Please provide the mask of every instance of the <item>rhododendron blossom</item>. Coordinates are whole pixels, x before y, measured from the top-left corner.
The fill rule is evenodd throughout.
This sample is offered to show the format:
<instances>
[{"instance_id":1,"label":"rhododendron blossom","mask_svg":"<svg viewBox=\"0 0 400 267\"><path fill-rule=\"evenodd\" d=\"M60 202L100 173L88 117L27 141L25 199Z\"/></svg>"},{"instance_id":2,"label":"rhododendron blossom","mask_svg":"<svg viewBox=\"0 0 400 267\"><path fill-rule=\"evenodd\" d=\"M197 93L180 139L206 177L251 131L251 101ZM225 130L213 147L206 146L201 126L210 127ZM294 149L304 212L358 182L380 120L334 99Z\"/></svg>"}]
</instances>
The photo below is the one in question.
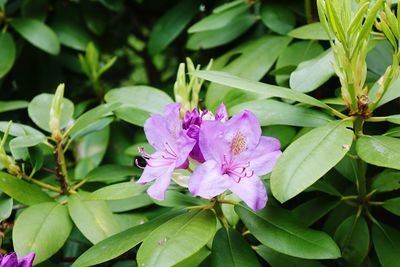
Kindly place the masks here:
<instances>
[{"instance_id":1,"label":"rhododendron blossom","mask_svg":"<svg viewBox=\"0 0 400 267\"><path fill-rule=\"evenodd\" d=\"M175 169L184 169L189 166L188 157L197 140L190 138L187 134L187 130L182 129L180 121L180 110L181 106L178 102L166 106L164 115L154 114L145 122L144 129L148 141L157 151L150 156L141 148L142 157L146 160L146 166L141 177L136 183L145 184L151 181L156 180L149 188L147 192L153 199L162 200L165 198L165 193L170 183L172 174Z\"/></svg>"},{"instance_id":2,"label":"rhododendron blossom","mask_svg":"<svg viewBox=\"0 0 400 267\"><path fill-rule=\"evenodd\" d=\"M254 114L248 111L244 111L231 118L231 119L224 123L220 121L204 121L199 132L199 146L206 161L195 170L193 174L189 179L189 189L194 196L199 196L210 199L228 190L232 192L240 198L251 208L255 210L265 207L267 200L267 194L266 189L259 177L270 172L281 154L280 147L280 142L274 138L261 136L261 128L257 119Z\"/></svg>"},{"instance_id":3,"label":"rhododendron blossom","mask_svg":"<svg viewBox=\"0 0 400 267\"><path fill-rule=\"evenodd\" d=\"M15 252L12 253L7 255L4 255L0 254L0 267L32 267L33 261L35 257L35 253L33 253L33 252L26 256L19 259L18 260L17 256Z\"/></svg>"}]
</instances>

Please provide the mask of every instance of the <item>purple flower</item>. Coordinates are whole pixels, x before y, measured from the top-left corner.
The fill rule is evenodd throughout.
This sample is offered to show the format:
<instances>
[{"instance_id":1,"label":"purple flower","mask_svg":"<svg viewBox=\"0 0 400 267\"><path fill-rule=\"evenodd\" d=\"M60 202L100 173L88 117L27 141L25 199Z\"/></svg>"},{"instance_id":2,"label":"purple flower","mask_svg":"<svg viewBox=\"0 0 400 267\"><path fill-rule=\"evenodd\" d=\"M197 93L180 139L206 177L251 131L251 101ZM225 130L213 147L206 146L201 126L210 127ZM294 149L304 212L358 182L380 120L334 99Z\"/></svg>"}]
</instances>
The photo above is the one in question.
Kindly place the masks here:
<instances>
[{"instance_id":1,"label":"purple flower","mask_svg":"<svg viewBox=\"0 0 400 267\"><path fill-rule=\"evenodd\" d=\"M151 185L147 191L152 198L159 200L163 200L165 196L165 192L170 184L172 172L176 169L187 168L189 164L188 159L189 154L192 150L196 140L189 137L186 130L182 130L180 123L180 113L181 103L175 103L166 105L164 115L154 114L145 122L144 129L148 141L157 151L150 156L141 149L142 157L146 160L147 164L140 178L136 183L145 184L154 180L156 181Z\"/></svg>"},{"instance_id":2,"label":"purple flower","mask_svg":"<svg viewBox=\"0 0 400 267\"><path fill-rule=\"evenodd\" d=\"M225 106L222 102L217 110L215 116L207 110L202 111L200 115L199 111L196 108L191 111L186 111L185 116L183 120L182 127L187 130L188 136L197 141L195 145L190 153L190 157L198 162L203 163L205 160L201 151L198 140L199 140L199 134L201 125L206 116L212 120L216 120L225 122L228 118L228 114Z\"/></svg>"},{"instance_id":3,"label":"purple flower","mask_svg":"<svg viewBox=\"0 0 400 267\"><path fill-rule=\"evenodd\" d=\"M7 255L4 255L0 254L0 267L32 267L33 261L35 257L35 253L33 253L33 252L26 256L19 259L17 259L17 256L15 252L12 253Z\"/></svg>"},{"instance_id":4,"label":"purple flower","mask_svg":"<svg viewBox=\"0 0 400 267\"><path fill-rule=\"evenodd\" d=\"M225 123L217 120L213 121L203 121L199 135L199 146L206 161L197 168L189 179L189 189L194 196L199 196L210 199L222 193L228 189L239 197L251 208L255 210L265 207L267 200L267 194L266 189L259 177L271 172L277 160L281 156L280 143L276 138L261 136L261 128L257 119L254 114L248 111L244 111L233 117Z\"/></svg>"}]
</instances>

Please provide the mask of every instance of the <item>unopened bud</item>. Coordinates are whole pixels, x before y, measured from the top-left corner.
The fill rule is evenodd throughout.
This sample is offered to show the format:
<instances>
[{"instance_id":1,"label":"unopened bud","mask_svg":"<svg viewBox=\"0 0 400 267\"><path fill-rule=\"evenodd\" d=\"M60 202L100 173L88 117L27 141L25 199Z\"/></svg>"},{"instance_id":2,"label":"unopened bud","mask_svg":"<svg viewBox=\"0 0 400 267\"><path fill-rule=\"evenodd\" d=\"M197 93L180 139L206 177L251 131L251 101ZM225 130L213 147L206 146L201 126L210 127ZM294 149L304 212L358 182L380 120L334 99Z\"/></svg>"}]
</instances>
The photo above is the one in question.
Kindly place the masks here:
<instances>
[{"instance_id":1,"label":"unopened bud","mask_svg":"<svg viewBox=\"0 0 400 267\"><path fill-rule=\"evenodd\" d=\"M56 92L53 99L50 111L50 115L49 126L52 133L52 137L57 140L61 140L62 136L60 129L60 122L62 114L63 106L64 84L60 84L57 88Z\"/></svg>"}]
</instances>

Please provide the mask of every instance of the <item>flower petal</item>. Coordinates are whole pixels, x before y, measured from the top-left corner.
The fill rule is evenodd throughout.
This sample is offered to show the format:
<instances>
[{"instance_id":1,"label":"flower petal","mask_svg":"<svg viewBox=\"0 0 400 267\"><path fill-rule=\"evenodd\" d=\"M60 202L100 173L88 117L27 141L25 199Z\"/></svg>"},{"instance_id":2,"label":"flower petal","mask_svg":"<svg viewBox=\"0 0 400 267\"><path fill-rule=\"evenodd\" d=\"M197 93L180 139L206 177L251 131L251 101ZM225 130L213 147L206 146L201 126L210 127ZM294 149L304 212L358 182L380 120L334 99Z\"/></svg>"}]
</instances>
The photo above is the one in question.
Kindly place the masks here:
<instances>
[{"instance_id":1,"label":"flower petal","mask_svg":"<svg viewBox=\"0 0 400 267\"><path fill-rule=\"evenodd\" d=\"M225 140L232 146L235 146L234 142L240 136L241 142L245 147L239 150L241 153L243 149L251 150L255 148L259 142L261 135L261 127L257 118L252 112L246 110L234 116L229 120L225 123L226 129L224 135Z\"/></svg>"},{"instance_id":2,"label":"flower petal","mask_svg":"<svg viewBox=\"0 0 400 267\"><path fill-rule=\"evenodd\" d=\"M177 155L176 160L176 167L178 167L182 165L187 159L195 144L196 144L196 140L191 138L187 135L186 130L182 130L178 133L177 142L176 140L177 148L177 152L176 150Z\"/></svg>"},{"instance_id":3,"label":"flower petal","mask_svg":"<svg viewBox=\"0 0 400 267\"><path fill-rule=\"evenodd\" d=\"M33 262L35 257L35 253L33 252L30 253L30 254L26 256L19 259L18 262L18 267L32 267Z\"/></svg>"},{"instance_id":4,"label":"flower petal","mask_svg":"<svg viewBox=\"0 0 400 267\"><path fill-rule=\"evenodd\" d=\"M266 189L264 185L258 176L254 175L248 178L242 178L238 184L232 180L231 187L229 188L233 193L244 201L251 209L256 210L264 208L266 204L267 200L267 193Z\"/></svg>"},{"instance_id":5,"label":"flower petal","mask_svg":"<svg viewBox=\"0 0 400 267\"><path fill-rule=\"evenodd\" d=\"M205 160L215 160L218 162L222 162L224 158L224 155L228 154L230 148L228 143L224 142L223 135L225 128L224 122L216 121L203 121L200 129L199 138L199 146Z\"/></svg>"},{"instance_id":6,"label":"flower petal","mask_svg":"<svg viewBox=\"0 0 400 267\"><path fill-rule=\"evenodd\" d=\"M157 178L155 182L148 188L147 192L149 196L155 199L160 201L164 200L165 196L165 193L170 183L173 171L174 171L174 165L172 165L165 169L163 174Z\"/></svg>"},{"instance_id":7,"label":"flower petal","mask_svg":"<svg viewBox=\"0 0 400 267\"><path fill-rule=\"evenodd\" d=\"M228 114L227 110L224 104L225 103L221 103L217 109L215 116L215 120L221 121L223 122L227 121L229 117Z\"/></svg>"},{"instance_id":8,"label":"flower petal","mask_svg":"<svg viewBox=\"0 0 400 267\"><path fill-rule=\"evenodd\" d=\"M199 166L194 172L189 179L189 190L193 196L200 196L204 198L210 199L222 193L231 185L229 176L221 174L220 167L216 161L209 160Z\"/></svg>"},{"instance_id":9,"label":"flower petal","mask_svg":"<svg viewBox=\"0 0 400 267\"><path fill-rule=\"evenodd\" d=\"M12 253L7 255L4 255L4 256L0 264L1 267L13 267L17 266L18 262L17 260L17 256L15 252Z\"/></svg>"},{"instance_id":10,"label":"flower petal","mask_svg":"<svg viewBox=\"0 0 400 267\"><path fill-rule=\"evenodd\" d=\"M262 136L259 143L255 149L250 151L247 151L242 154L238 156L238 160L243 162L247 161L251 162L250 163L249 169L253 170L257 175L261 176L271 172L277 161L282 153L280 150L280 143L278 139L271 137Z\"/></svg>"},{"instance_id":11,"label":"flower petal","mask_svg":"<svg viewBox=\"0 0 400 267\"><path fill-rule=\"evenodd\" d=\"M174 159L167 159L162 156L164 156L163 152L158 151L151 155L151 159L148 162L140 178L137 182L139 184L145 184L164 175L166 171L172 167L175 168L176 162Z\"/></svg>"}]
</instances>

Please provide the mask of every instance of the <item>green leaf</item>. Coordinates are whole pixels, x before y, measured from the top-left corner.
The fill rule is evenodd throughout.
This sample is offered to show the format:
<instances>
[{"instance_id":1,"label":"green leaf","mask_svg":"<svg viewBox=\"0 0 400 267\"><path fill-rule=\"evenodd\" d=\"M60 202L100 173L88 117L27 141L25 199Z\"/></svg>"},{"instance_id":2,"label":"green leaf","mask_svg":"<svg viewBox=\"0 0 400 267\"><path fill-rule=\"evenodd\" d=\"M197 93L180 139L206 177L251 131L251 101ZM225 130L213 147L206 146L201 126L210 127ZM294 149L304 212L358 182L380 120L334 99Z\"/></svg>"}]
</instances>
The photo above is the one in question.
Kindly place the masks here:
<instances>
[{"instance_id":1,"label":"green leaf","mask_svg":"<svg viewBox=\"0 0 400 267\"><path fill-rule=\"evenodd\" d=\"M91 40L90 35L85 31L83 26L76 23L71 20L62 19L58 19L53 22L51 26L57 35L61 44L65 45L67 47L81 51L85 51L87 45Z\"/></svg>"},{"instance_id":2,"label":"green leaf","mask_svg":"<svg viewBox=\"0 0 400 267\"><path fill-rule=\"evenodd\" d=\"M231 50L216 60L213 64L213 69L216 69L245 78L252 80L260 80L271 68L281 52L282 52L292 39L287 37L266 35L253 40ZM237 90L218 84L212 83L207 90L206 99L206 105L209 109L213 110L217 108L222 101L228 106L232 105L227 101L231 94L237 92ZM237 94L232 97L233 101L237 101L238 99ZM255 98L254 95L247 94L245 97ZM246 65L246 69L242 67Z\"/></svg>"},{"instance_id":3,"label":"green leaf","mask_svg":"<svg viewBox=\"0 0 400 267\"><path fill-rule=\"evenodd\" d=\"M304 127L317 127L326 124L332 120L332 117L324 113L307 108L292 105L274 100L265 100L258 100L247 102L231 107L229 110L232 115L244 110L249 110L253 112L260 121L261 126L276 125L288 125Z\"/></svg>"},{"instance_id":4,"label":"green leaf","mask_svg":"<svg viewBox=\"0 0 400 267\"><path fill-rule=\"evenodd\" d=\"M85 237L89 240L94 244L95 244L106 238L111 236L119 232L119 226L107 204L105 201L95 201L85 200L79 195L76 194L69 197L68 205L69 213L71 217L75 224Z\"/></svg>"},{"instance_id":5,"label":"green leaf","mask_svg":"<svg viewBox=\"0 0 400 267\"><path fill-rule=\"evenodd\" d=\"M0 35L0 58L2 59L0 62L0 79L6 75L11 69L15 61L16 55L16 50L15 43L12 37L9 33L5 32L1 32ZM1 106L0 111L2 108Z\"/></svg>"},{"instance_id":6,"label":"green leaf","mask_svg":"<svg viewBox=\"0 0 400 267\"><path fill-rule=\"evenodd\" d=\"M296 130L294 127L283 125L271 125L273 126L263 127L262 130L262 135L267 136L275 137L276 138L280 141L281 145L281 149L283 149L287 147L295 137L296 135Z\"/></svg>"},{"instance_id":7,"label":"green leaf","mask_svg":"<svg viewBox=\"0 0 400 267\"><path fill-rule=\"evenodd\" d=\"M143 243L139 249L137 256L138 266L171 266L184 260L199 251L214 235L216 226L216 219L214 213L210 210L193 210L172 219L155 229L143 242Z\"/></svg>"},{"instance_id":8,"label":"green leaf","mask_svg":"<svg viewBox=\"0 0 400 267\"><path fill-rule=\"evenodd\" d=\"M149 53L152 55L156 54L160 52L168 46L184 29L189 23L196 14L197 13L199 1L197 0L191 1L181 0L178 4L168 10L168 12L161 17L155 24L150 35L148 46Z\"/></svg>"},{"instance_id":9,"label":"green leaf","mask_svg":"<svg viewBox=\"0 0 400 267\"><path fill-rule=\"evenodd\" d=\"M291 73L290 80L290 86L293 90L305 93L312 91L316 89L324 83L331 77L335 74L332 65L333 60L334 62L333 54L331 50L327 50L317 57L313 59L305 61L299 64L296 70Z\"/></svg>"},{"instance_id":10,"label":"green leaf","mask_svg":"<svg viewBox=\"0 0 400 267\"><path fill-rule=\"evenodd\" d=\"M0 172L0 190L5 193L19 202L26 205L32 205L40 203L45 202L53 201L53 199L44 192L38 187L34 185L28 183L18 178L3 172Z\"/></svg>"},{"instance_id":11,"label":"green leaf","mask_svg":"<svg viewBox=\"0 0 400 267\"><path fill-rule=\"evenodd\" d=\"M86 1L79 3L82 8L82 14L85 21L85 23L88 29L92 32L97 35L99 35L103 34L106 28L108 22L102 18L110 15L105 8L100 5L96 2Z\"/></svg>"},{"instance_id":12,"label":"green leaf","mask_svg":"<svg viewBox=\"0 0 400 267\"><path fill-rule=\"evenodd\" d=\"M3 196L0 200L0 222L1 222L10 217L12 212L13 204L13 199L11 198L3 198Z\"/></svg>"},{"instance_id":13,"label":"green leaf","mask_svg":"<svg viewBox=\"0 0 400 267\"><path fill-rule=\"evenodd\" d=\"M77 134L79 132L84 130L101 118L108 115L109 113L113 111L118 107L121 105L118 103L112 103L110 104L104 104L96 107L86 112L80 116L68 130L67 133L68 135L73 136Z\"/></svg>"},{"instance_id":14,"label":"green leaf","mask_svg":"<svg viewBox=\"0 0 400 267\"><path fill-rule=\"evenodd\" d=\"M41 133L41 132L29 126L21 124L15 123L13 122L11 125L9 133L10 136L16 136L18 137L23 136L32 135L36 136L41 135L44 137L46 136ZM4 133L9 123L8 121L1 121L0 124L0 131Z\"/></svg>"},{"instance_id":15,"label":"green leaf","mask_svg":"<svg viewBox=\"0 0 400 267\"><path fill-rule=\"evenodd\" d=\"M297 219L283 209L273 208L270 204L267 208L260 210L255 213L248 209L237 205L235 209L238 214L251 233L263 244L281 253L292 256L307 259L335 259L341 256L339 249L330 236L323 232L310 229L296 223Z\"/></svg>"},{"instance_id":16,"label":"green leaf","mask_svg":"<svg viewBox=\"0 0 400 267\"><path fill-rule=\"evenodd\" d=\"M295 29L288 33L289 36L299 39L323 40L329 40L329 36L327 34L325 30L320 22L315 22L317 23L313 23L305 25Z\"/></svg>"},{"instance_id":17,"label":"green leaf","mask_svg":"<svg viewBox=\"0 0 400 267\"><path fill-rule=\"evenodd\" d=\"M292 214L297 217L297 219L301 222L306 226L310 226L316 222L328 213L333 209L340 203L339 199L326 196L322 196L310 200L301 204L292 210Z\"/></svg>"},{"instance_id":18,"label":"green leaf","mask_svg":"<svg viewBox=\"0 0 400 267\"><path fill-rule=\"evenodd\" d=\"M113 182L117 182L122 180L126 180L126 177L139 176L142 172L135 167L107 164L109 165L103 165L96 168L89 172L84 179L85 179L91 182L107 182L105 183Z\"/></svg>"},{"instance_id":19,"label":"green leaf","mask_svg":"<svg viewBox=\"0 0 400 267\"><path fill-rule=\"evenodd\" d=\"M400 198L390 198L392 199L385 200L382 206L384 208L390 212L398 216L400 216Z\"/></svg>"},{"instance_id":20,"label":"green leaf","mask_svg":"<svg viewBox=\"0 0 400 267\"><path fill-rule=\"evenodd\" d=\"M184 194L180 192L172 190L168 190L166 193L165 199L163 201L153 200L157 205L167 207L188 207L202 205L209 203L209 201L204 199L199 198L195 198L190 195Z\"/></svg>"},{"instance_id":21,"label":"green leaf","mask_svg":"<svg viewBox=\"0 0 400 267\"><path fill-rule=\"evenodd\" d=\"M173 266L176 267L186 267L201 266L200 264L211 254L210 250L206 247L208 246L204 246L204 247L194 254L188 258L179 263Z\"/></svg>"},{"instance_id":22,"label":"green leaf","mask_svg":"<svg viewBox=\"0 0 400 267\"><path fill-rule=\"evenodd\" d=\"M36 253L34 263L37 264L49 258L53 255L63 246L71 231L72 227L72 223L68 215L67 207L54 202L49 202L47 203L43 203L32 206L23 211L16 221L13 231L13 235L14 249L19 256L27 255L32 252Z\"/></svg>"},{"instance_id":23,"label":"green leaf","mask_svg":"<svg viewBox=\"0 0 400 267\"><path fill-rule=\"evenodd\" d=\"M276 4L266 3L261 6L261 10L260 12L261 18L265 25L273 31L283 35L287 34L290 31L294 28L296 20L295 16L290 9L282 5Z\"/></svg>"},{"instance_id":24,"label":"green leaf","mask_svg":"<svg viewBox=\"0 0 400 267\"><path fill-rule=\"evenodd\" d=\"M264 245L261 245L256 248L256 252L272 266L277 267L286 267L290 266L303 267L323 267L326 266L316 261L298 258L286 255L275 251L268 247Z\"/></svg>"},{"instance_id":25,"label":"green leaf","mask_svg":"<svg viewBox=\"0 0 400 267\"><path fill-rule=\"evenodd\" d=\"M221 227L216 234L213 241L212 248L212 266L219 267L219 266L246 267L250 267L261 266L258 261L256 256L250 247L250 244L247 243L238 232L230 228L228 229Z\"/></svg>"},{"instance_id":26,"label":"green leaf","mask_svg":"<svg viewBox=\"0 0 400 267\"><path fill-rule=\"evenodd\" d=\"M263 98L279 97L288 99L319 107L327 109L330 109L330 107L322 102L310 96L286 88L263 83L241 78L224 72L216 71L196 71L191 74L197 77L234 88L237 88L249 93L254 93L259 95Z\"/></svg>"},{"instance_id":27,"label":"green leaf","mask_svg":"<svg viewBox=\"0 0 400 267\"><path fill-rule=\"evenodd\" d=\"M360 266L363 262L365 258L368 254L369 248L369 229L365 219L361 216L357 218L355 215L349 217L341 223L336 232L334 238L339 245L341 249L342 253L342 258L347 266Z\"/></svg>"},{"instance_id":28,"label":"green leaf","mask_svg":"<svg viewBox=\"0 0 400 267\"><path fill-rule=\"evenodd\" d=\"M51 104L53 100L54 96L53 94L40 94L32 99L28 106L28 112L29 116L36 125L45 131L50 132L49 122L50 120L50 114ZM64 97L63 102L62 114L60 122L60 128L64 128L72 118L74 107L73 103Z\"/></svg>"},{"instance_id":29,"label":"green leaf","mask_svg":"<svg viewBox=\"0 0 400 267\"><path fill-rule=\"evenodd\" d=\"M359 138L356 144L357 153L361 159L368 163L379 166L389 168L400 169L400 140L396 138L384 136L372 136L364 135Z\"/></svg>"},{"instance_id":30,"label":"green leaf","mask_svg":"<svg viewBox=\"0 0 400 267\"><path fill-rule=\"evenodd\" d=\"M190 50L195 50L208 49L220 46L228 43L232 41L241 35L245 32L256 22L257 18L252 14L246 12L235 17L226 25L224 27L213 30L198 32L190 35L186 45L186 48Z\"/></svg>"},{"instance_id":31,"label":"green leaf","mask_svg":"<svg viewBox=\"0 0 400 267\"><path fill-rule=\"evenodd\" d=\"M110 90L105 96L105 100L109 103L120 102L123 106L114 111L119 118L139 126L143 126L145 120L149 117L150 113L162 113L166 105L172 103L173 101L165 92L149 86L131 86Z\"/></svg>"},{"instance_id":32,"label":"green leaf","mask_svg":"<svg viewBox=\"0 0 400 267\"><path fill-rule=\"evenodd\" d=\"M287 82L290 77L289 74L295 70L297 65L304 61L311 60L319 55L324 52L323 48L318 42L312 41L301 41L290 44L280 55L276 63L275 70L269 73L276 75L276 81L278 85L283 86L289 86L288 82ZM279 75L283 72L284 75Z\"/></svg>"},{"instance_id":33,"label":"green leaf","mask_svg":"<svg viewBox=\"0 0 400 267\"><path fill-rule=\"evenodd\" d=\"M353 141L353 131L347 128L352 126L352 121L348 120L341 120L331 122L324 126L314 129L296 140L286 149L278 161L271 175L271 189L274 196L281 202L288 200L295 196L310 186L337 164L347 153Z\"/></svg>"},{"instance_id":34,"label":"green leaf","mask_svg":"<svg viewBox=\"0 0 400 267\"><path fill-rule=\"evenodd\" d=\"M99 264L115 258L121 255L134 247L142 241L156 228L162 224L167 222L171 219L182 213L183 210L175 210L164 214L144 224L139 225L119 233L108 238L91 247L85 252L73 263L72 267L84 267Z\"/></svg>"},{"instance_id":35,"label":"green leaf","mask_svg":"<svg viewBox=\"0 0 400 267\"><path fill-rule=\"evenodd\" d=\"M148 220L144 215L136 213L123 213L121 214L113 214L120 227L121 231L124 231L133 227L139 225L146 223Z\"/></svg>"},{"instance_id":36,"label":"green leaf","mask_svg":"<svg viewBox=\"0 0 400 267\"><path fill-rule=\"evenodd\" d=\"M210 14L193 25L188 29L188 33L193 33L214 30L219 29L224 27L228 25L235 17L244 13L249 9L249 5L243 2L241 4L225 10L220 12Z\"/></svg>"},{"instance_id":37,"label":"green leaf","mask_svg":"<svg viewBox=\"0 0 400 267\"><path fill-rule=\"evenodd\" d=\"M398 89L400 85L400 77L399 77L391 83L389 87L386 90L382 97L379 101L376 107L376 108L385 104L391 101L400 97L400 90L398 90Z\"/></svg>"},{"instance_id":38,"label":"green leaf","mask_svg":"<svg viewBox=\"0 0 400 267\"><path fill-rule=\"evenodd\" d=\"M109 186L103 187L95 191L90 195L89 199L94 200L113 200L124 199L139 195L140 194L144 192L147 188L146 186L139 185L133 182L123 182L125 183L120 183L111 185Z\"/></svg>"},{"instance_id":39,"label":"green leaf","mask_svg":"<svg viewBox=\"0 0 400 267\"><path fill-rule=\"evenodd\" d=\"M28 135L26 136L20 136L15 138L11 140L9 144L11 149L30 147L31 147L35 146L39 144L47 141L46 137L45 137L42 135Z\"/></svg>"},{"instance_id":40,"label":"green leaf","mask_svg":"<svg viewBox=\"0 0 400 267\"><path fill-rule=\"evenodd\" d=\"M113 200L107 201L108 204L112 212L123 212L133 210L135 209L145 207L154 204L153 200L149 197L147 193L145 193L140 195L125 199L117 200Z\"/></svg>"},{"instance_id":41,"label":"green leaf","mask_svg":"<svg viewBox=\"0 0 400 267\"><path fill-rule=\"evenodd\" d=\"M389 169L385 169L384 171L380 173L375 177L374 178L371 185L371 190L375 190L378 192L386 192L393 191L399 189L400 189L400 171Z\"/></svg>"},{"instance_id":42,"label":"green leaf","mask_svg":"<svg viewBox=\"0 0 400 267\"><path fill-rule=\"evenodd\" d=\"M109 140L110 132L110 128L105 126L102 130L85 135L84 137L78 140L76 147L76 159L78 162L75 169L75 179L79 180L86 176L87 174L98 166L99 166L104 157L107 150Z\"/></svg>"},{"instance_id":43,"label":"green leaf","mask_svg":"<svg viewBox=\"0 0 400 267\"><path fill-rule=\"evenodd\" d=\"M22 109L26 108L28 106L28 102L26 101L20 100L17 100L13 101L0 101L0 113L2 112L6 112L15 110ZM1 58L2 58L1 54L0 57ZM1 74L0 77L1 79ZM1 52L1 48L0 50ZM1 65L0 67L1 69ZM1 38L1 35L0 37ZM1 43L1 40L0 41ZM1 44L0 45L1 47Z\"/></svg>"},{"instance_id":44,"label":"green leaf","mask_svg":"<svg viewBox=\"0 0 400 267\"><path fill-rule=\"evenodd\" d=\"M57 55L60 51L60 45L57 36L53 31L53 30L43 23L38 20L27 18L14 18L10 21L10 25L30 43L40 49L48 53L53 55Z\"/></svg>"},{"instance_id":45,"label":"green leaf","mask_svg":"<svg viewBox=\"0 0 400 267\"><path fill-rule=\"evenodd\" d=\"M400 232L396 229L386 225L382 224L374 224L372 227L372 238L375 250L382 267L389 267L398 266L399 261L398 256L400 253Z\"/></svg>"},{"instance_id":46,"label":"green leaf","mask_svg":"<svg viewBox=\"0 0 400 267\"><path fill-rule=\"evenodd\" d=\"M23 0L21 6L21 13L23 17L27 17L36 19L42 21L46 20L48 9L49 11L49 0Z\"/></svg>"}]
</instances>

